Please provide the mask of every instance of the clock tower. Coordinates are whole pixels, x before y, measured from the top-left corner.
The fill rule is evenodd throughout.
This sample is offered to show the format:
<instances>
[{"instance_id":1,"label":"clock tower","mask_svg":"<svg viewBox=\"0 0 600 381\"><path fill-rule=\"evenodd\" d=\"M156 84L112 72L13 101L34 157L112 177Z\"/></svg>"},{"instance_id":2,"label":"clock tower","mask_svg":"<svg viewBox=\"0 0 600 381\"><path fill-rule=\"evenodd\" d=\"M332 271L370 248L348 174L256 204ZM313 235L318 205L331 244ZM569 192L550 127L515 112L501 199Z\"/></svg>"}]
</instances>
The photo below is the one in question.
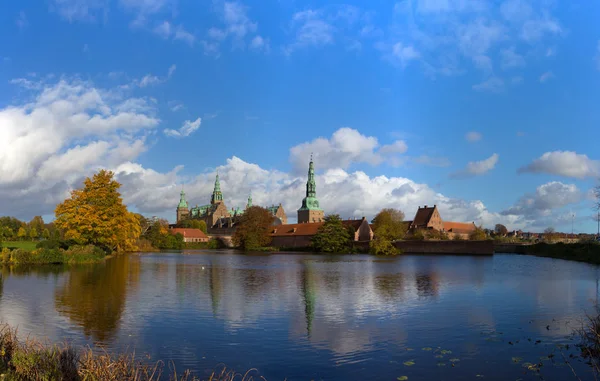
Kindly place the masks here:
<instances>
[{"instance_id":1,"label":"clock tower","mask_svg":"<svg viewBox=\"0 0 600 381\"><path fill-rule=\"evenodd\" d=\"M315 181L313 160L311 156L308 173L308 180L306 186L306 197L303 199L301 208L297 210L298 219L298 223L311 223L324 221L324 211L320 208L319 203L316 197L316 185Z\"/></svg>"}]
</instances>

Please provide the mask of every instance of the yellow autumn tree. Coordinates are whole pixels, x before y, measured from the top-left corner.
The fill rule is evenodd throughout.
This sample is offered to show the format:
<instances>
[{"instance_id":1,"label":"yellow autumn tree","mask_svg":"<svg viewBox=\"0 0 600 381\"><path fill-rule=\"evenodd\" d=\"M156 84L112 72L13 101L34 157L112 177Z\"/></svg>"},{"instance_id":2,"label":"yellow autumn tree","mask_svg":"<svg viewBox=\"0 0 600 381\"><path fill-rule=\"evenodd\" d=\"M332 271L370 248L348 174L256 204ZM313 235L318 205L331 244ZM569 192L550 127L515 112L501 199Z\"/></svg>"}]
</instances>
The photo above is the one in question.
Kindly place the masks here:
<instances>
[{"instance_id":1,"label":"yellow autumn tree","mask_svg":"<svg viewBox=\"0 0 600 381\"><path fill-rule=\"evenodd\" d=\"M141 233L139 218L133 213L129 212L124 204L118 190L122 185L113 179L114 173L110 171L101 170L91 178L86 178L82 189L73 190L70 197L56 207L55 213L56 217L55 222L56 227L64 232L65 239L71 239L82 245L92 244L113 251L122 252L136 250L135 244Z\"/></svg>"}]
</instances>

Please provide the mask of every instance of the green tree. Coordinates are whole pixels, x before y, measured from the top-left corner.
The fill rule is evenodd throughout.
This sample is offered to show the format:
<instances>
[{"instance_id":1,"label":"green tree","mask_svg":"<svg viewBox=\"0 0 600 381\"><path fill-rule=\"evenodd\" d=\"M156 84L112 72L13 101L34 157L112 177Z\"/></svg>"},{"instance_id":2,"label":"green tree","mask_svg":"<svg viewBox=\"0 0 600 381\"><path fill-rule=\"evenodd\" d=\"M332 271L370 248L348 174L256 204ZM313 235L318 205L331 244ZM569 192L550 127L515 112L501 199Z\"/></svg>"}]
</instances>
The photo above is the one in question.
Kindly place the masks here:
<instances>
[{"instance_id":1,"label":"green tree","mask_svg":"<svg viewBox=\"0 0 600 381\"><path fill-rule=\"evenodd\" d=\"M341 253L349 251L352 238L347 228L343 224L339 215L333 214L325 217L325 221L319 228L312 240L313 249L318 252L331 253Z\"/></svg>"},{"instance_id":2,"label":"green tree","mask_svg":"<svg viewBox=\"0 0 600 381\"><path fill-rule=\"evenodd\" d=\"M179 227L186 228L198 229L202 231L206 234L207 232L207 226L205 221L204 220L192 219L186 219L179 224Z\"/></svg>"},{"instance_id":3,"label":"green tree","mask_svg":"<svg viewBox=\"0 0 600 381\"><path fill-rule=\"evenodd\" d=\"M62 240L61 239L61 235L59 229L55 228L52 234L53 240L58 241Z\"/></svg>"},{"instance_id":4,"label":"green tree","mask_svg":"<svg viewBox=\"0 0 600 381\"><path fill-rule=\"evenodd\" d=\"M250 206L240 218L237 228L232 238L234 245L244 250L252 250L267 246L271 243L270 231L273 221L273 217L267 209L257 206Z\"/></svg>"},{"instance_id":5,"label":"green tree","mask_svg":"<svg viewBox=\"0 0 600 381\"><path fill-rule=\"evenodd\" d=\"M35 229L36 232L40 233L44 230L45 224L43 218L40 216L35 216L29 223L28 225L30 229ZM36 237L34 238L38 238L40 237Z\"/></svg>"},{"instance_id":6,"label":"green tree","mask_svg":"<svg viewBox=\"0 0 600 381\"><path fill-rule=\"evenodd\" d=\"M470 240L485 240L487 239L487 235L482 227L480 226L481 227L476 227L476 229L472 232L471 232L469 236Z\"/></svg>"},{"instance_id":7,"label":"green tree","mask_svg":"<svg viewBox=\"0 0 600 381\"><path fill-rule=\"evenodd\" d=\"M65 239L71 239L80 244L92 244L109 250L118 252L135 250L135 244L141 233L140 222L137 216L127 210L118 191L121 185L115 179L112 171L101 170L91 178L86 178L83 188L72 191L71 197L57 206L55 212L56 216L55 225L64 232Z\"/></svg>"},{"instance_id":8,"label":"green tree","mask_svg":"<svg viewBox=\"0 0 600 381\"><path fill-rule=\"evenodd\" d=\"M504 236L508 233L508 229L504 225L500 224L496 224L494 230L495 234L502 236Z\"/></svg>"},{"instance_id":9,"label":"green tree","mask_svg":"<svg viewBox=\"0 0 600 381\"><path fill-rule=\"evenodd\" d=\"M50 237L50 232L48 228L44 228L43 233L42 235L45 240L48 240Z\"/></svg>"},{"instance_id":10,"label":"green tree","mask_svg":"<svg viewBox=\"0 0 600 381\"><path fill-rule=\"evenodd\" d=\"M372 253L379 255L394 255L399 253L399 251L393 244L394 241L404 238L407 230L407 225L403 222L405 217L403 212L399 210L390 208L386 208L381 210L372 221L374 234L374 238L370 243L370 249Z\"/></svg>"},{"instance_id":11,"label":"green tree","mask_svg":"<svg viewBox=\"0 0 600 381\"><path fill-rule=\"evenodd\" d=\"M22 226L21 226L18 231L17 235L19 240L23 240L26 239L27 235L27 233L26 229Z\"/></svg>"},{"instance_id":12,"label":"green tree","mask_svg":"<svg viewBox=\"0 0 600 381\"><path fill-rule=\"evenodd\" d=\"M39 238L39 235L37 229L34 227L32 227L29 231L29 236L31 240L35 240Z\"/></svg>"}]
</instances>

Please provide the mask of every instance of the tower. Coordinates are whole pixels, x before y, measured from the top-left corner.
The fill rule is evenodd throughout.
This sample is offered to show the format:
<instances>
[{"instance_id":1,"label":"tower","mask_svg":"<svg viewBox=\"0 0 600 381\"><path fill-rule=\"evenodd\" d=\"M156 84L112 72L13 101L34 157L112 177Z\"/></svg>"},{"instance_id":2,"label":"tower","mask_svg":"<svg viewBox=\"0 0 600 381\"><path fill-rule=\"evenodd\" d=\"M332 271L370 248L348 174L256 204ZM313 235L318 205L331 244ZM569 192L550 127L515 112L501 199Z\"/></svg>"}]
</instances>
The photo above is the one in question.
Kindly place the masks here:
<instances>
[{"instance_id":1,"label":"tower","mask_svg":"<svg viewBox=\"0 0 600 381\"><path fill-rule=\"evenodd\" d=\"M183 189L182 190L180 194L180 201L176 210L176 222L179 223L185 219L189 216L189 213L188 204L185 197L185 193Z\"/></svg>"},{"instance_id":2,"label":"tower","mask_svg":"<svg viewBox=\"0 0 600 381\"><path fill-rule=\"evenodd\" d=\"M305 223L322 222L324 219L324 211L319 206L319 202L316 197L316 186L314 172L314 164L311 154L310 164L309 162L308 178L306 186L306 195L302 202L301 208L297 210L298 216L298 223Z\"/></svg>"},{"instance_id":3,"label":"tower","mask_svg":"<svg viewBox=\"0 0 600 381\"><path fill-rule=\"evenodd\" d=\"M248 198L247 205L246 204L246 209L247 209L253 206L251 193Z\"/></svg>"},{"instance_id":4,"label":"tower","mask_svg":"<svg viewBox=\"0 0 600 381\"><path fill-rule=\"evenodd\" d=\"M223 202L223 196L220 188L220 184L218 172L217 173L214 188L211 198L211 204L213 205L218 204Z\"/></svg>"}]
</instances>

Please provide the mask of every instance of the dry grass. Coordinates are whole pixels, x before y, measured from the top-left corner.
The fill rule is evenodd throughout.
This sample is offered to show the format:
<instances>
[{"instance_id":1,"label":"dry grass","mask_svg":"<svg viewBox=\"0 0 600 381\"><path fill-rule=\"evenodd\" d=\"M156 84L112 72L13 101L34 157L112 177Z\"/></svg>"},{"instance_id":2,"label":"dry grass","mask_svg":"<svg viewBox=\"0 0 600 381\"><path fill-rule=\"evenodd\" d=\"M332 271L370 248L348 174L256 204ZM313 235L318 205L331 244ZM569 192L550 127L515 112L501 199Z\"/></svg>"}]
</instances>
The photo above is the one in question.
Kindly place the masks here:
<instances>
[{"instance_id":1,"label":"dry grass","mask_svg":"<svg viewBox=\"0 0 600 381\"><path fill-rule=\"evenodd\" d=\"M8 381L145 381L198 381L203 380L187 370L179 375L171 361L166 370L164 362L160 361L150 364L136 359L135 353L113 355L106 352L96 352L90 348L82 348L78 350L66 344L60 345L46 345L37 340L29 339L22 341L18 340L16 330L6 325L0 325L0 379ZM224 366L220 366L205 380L212 381L251 381L265 379L260 376L253 376L252 372L257 372L254 368L243 374L228 369Z\"/></svg>"}]
</instances>

